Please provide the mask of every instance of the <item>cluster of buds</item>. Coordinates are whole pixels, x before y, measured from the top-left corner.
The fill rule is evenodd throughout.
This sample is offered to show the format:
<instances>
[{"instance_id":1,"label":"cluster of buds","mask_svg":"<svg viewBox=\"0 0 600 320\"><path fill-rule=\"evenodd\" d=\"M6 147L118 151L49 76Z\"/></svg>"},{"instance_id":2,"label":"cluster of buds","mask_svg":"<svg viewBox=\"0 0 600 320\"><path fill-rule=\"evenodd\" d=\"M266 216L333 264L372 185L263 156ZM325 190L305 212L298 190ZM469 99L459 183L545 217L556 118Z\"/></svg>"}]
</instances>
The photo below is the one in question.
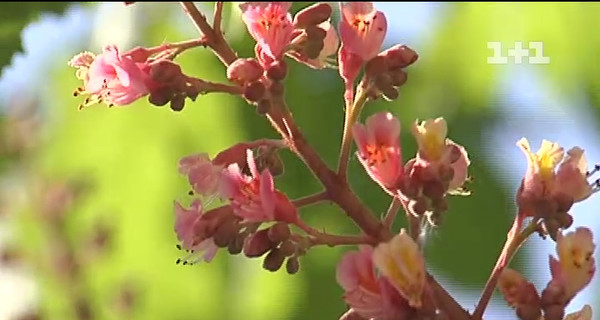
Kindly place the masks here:
<instances>
[{"instance_id":1,"label":"cluster of buds","mask_svg":"<svg viewBox=\"0 0 600 320\"><path fill-rule=\"evenodd\" d=\"M464 147L448 138L448 126L443 117L412 123L411 131L418 145L417 155L405 162L402 157L400 121L389 111L370 115L363 124L357 121L366 102L382 97L391 101L399 96L398 90L407 80L406 68L418 60L417 53L403 44L380 51L388 28L386 16L369 2L341 3L338 31L331 25L332 7L326 3L316 3L291 16L291 2L245 2L240 5L242 19L255 42L254 57L238 57L222 36L220 26L222 3L216 3L214 25L210 26L202 14L193 14L193 2L181 4L203 34L202 41L186 45L166 45L150 49L137 48L121 55L115 47L107 47L102 55L80 54L71 61L84 85L78 92L91 94L84 104L100 101L122 106L148 94L152 104L161 105L171 102L171 109L182 110L185 98L195 99L201 93L217 91L239 95L256 107L259 114L265 115L283 139L239 143L219 153L212 159L205 153L191 155L180 159L179 170L190 182L192 200L188 209L175 201L175 232L180 243L177 247L190 253L176 262L186 264L212 260L219 248L251 258L264 257L263 266L268 271L280 270L285 262L287 273L299 272L299 259L314 245L359 245L359 250L346 253L337 267L337 280L344 290L344 299L350 309L341 319L397 320L420 319L480 319L497 284L522 320L563 320L565 308L574 296L588 284L595 271L591 230L583 228L563 236L563 231L571 225L572 219L568 213L573 203L586 199L600 188L600 182L587 182L600 168L588 173L582 148L572 148L565 158L561 147L545 141L536 155L532 153L526 140L518 143L528 157L529 167L517 195L519 211L505 247L472 316L458 305L427 273L419 239L422 221L438 227L448 208L447 195L469 195L464 185L470 180L468 172L470 160ZM329 68L336 53L339 72L345 86L345 122L337 173L331 170L305 140L285 102L283 81L288 74L286 56L315 69ZM535 231L557 240L558 260L550 257L552 280L540 296L532 284L506 266L520 245ZM322 193L292 201L275 186L274 176L283 174L283 164L277 152L286 147L301 158L325 187ZM380 221L359 200L347 184L347 169L353 137L357 147L357 157L370 178L392 197L392 204L385 218ZM298 208L321 200L334 201L362 229L359 236L330 235L316 230L299 219ZM234 85L214 83L186 76L172 59L184 49L201 45L211 48L227 67L227 79ZM393 232L394 206L403 204L410 227L409 231ZM591 319L591 309L585 308L565 319ZM217 196L227 204L206 210ZM531 228L520 229L526 217L532 217ZM363 69L365 74L359 84L354 84Z\"/></svg>"},{"instance_id":2,"label":"cluster of buds","mask_svg":"<svg viewBox=\"0 0 600 320\"><path fill-rule=\"evenodd\" d=\"M545 320L579 319L591 319L591 308L587 305L580 311L565 318L565 308L576 295L589 284L595 272L595 260L592 254L596 246L593 242L592 233L588 228L581 227L565 235L557 233L557 246L558 260L550 255L550 267L552 278L540 295L534 286L515 270L506 268L501 275L498 286L509 305L514 308L519 319L526 320L536 320L541 319L543 313Z\"/></svg>"}]
</instances>

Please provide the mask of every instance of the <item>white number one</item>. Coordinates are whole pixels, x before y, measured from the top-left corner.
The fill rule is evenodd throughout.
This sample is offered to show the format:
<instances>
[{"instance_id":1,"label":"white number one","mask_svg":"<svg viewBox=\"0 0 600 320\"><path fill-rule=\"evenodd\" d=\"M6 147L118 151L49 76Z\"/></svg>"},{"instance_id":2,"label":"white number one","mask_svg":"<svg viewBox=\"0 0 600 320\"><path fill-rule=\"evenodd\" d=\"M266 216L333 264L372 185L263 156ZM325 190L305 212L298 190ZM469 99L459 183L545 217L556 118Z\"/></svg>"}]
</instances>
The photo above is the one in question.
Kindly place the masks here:
<instances>
[{"instance_id":1,"label":"white number one","mask_svg":"<svg viewBox=\"0 0 600 320\"><path fill-rule=\"evenodd\" d=\"M508 62L508 57L502 56L502 43L500 42L488 42L487 45L488 49L492 49L494 51L494 55L492 57L488 57L487 59L487 63L490 64L507 64Z\"/></svg>"},{"instance_id":2,"label":"white number one","mask_svg":"<svg viewBox=\"0 0 600 320\"><path fill-rule=\"evenodd\" d=\"M549 64L550 62L550 57L548 57L544 56L543 49L543 42L529 42L528 45L530 50L534 48L535 54L535 56L530 56L528 62L531 64ZM489 48L489 43L488 46ZM489 57L488 60L489 62Z\"/></svg>"}]
</instances>

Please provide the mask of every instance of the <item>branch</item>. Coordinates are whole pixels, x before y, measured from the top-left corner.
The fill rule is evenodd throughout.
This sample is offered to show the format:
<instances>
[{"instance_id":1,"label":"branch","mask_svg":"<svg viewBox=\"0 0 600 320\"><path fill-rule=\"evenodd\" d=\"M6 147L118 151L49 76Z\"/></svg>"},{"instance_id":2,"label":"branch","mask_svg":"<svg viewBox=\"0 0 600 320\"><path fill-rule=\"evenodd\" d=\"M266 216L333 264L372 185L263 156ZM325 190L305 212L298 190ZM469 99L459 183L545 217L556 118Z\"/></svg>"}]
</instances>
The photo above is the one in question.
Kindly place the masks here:
<instances>
[{"instance_id":1,"label":"branch","mask_svg":"<svg viewBox=\"0 0 600 320\"><path fill-rule=\"evenodd\" d=\"M206 41L206 45L211 48L220 60L227 66L229 65L237 59L237 55L225 40L221 32L216 32L208 23L205 16L201 13L193 2L180 2L181 5L184 11L194 23L199 32L200 32ZM220 18L214 21L220 21Z\"/></svg>"},{"instance_id":2,"label":"branch","mask_svg":"<svg viewBox=\"0 0 600 320\"><path fill-rule=\"evenodd\" d=\"M216 34L222 34L221 28L222 18L223 6L223 2L215 2L215 7L213 19L213 29Z\"/></svg>"},{"instance_id":3,"label":"branch","mask_svg":"<svg viewBox=\"0 0 600 320\"><path fill-rule=\"evenodd\" d=\"M386 228L390 229L392 226L397 214L397 212L402 204L402 202L398 197L394 197L384 217L383 218L383 223Z\"/></svg>"},{"instance_id":4,"label":"branch","mask_svg":"<svg viewBox=\"0 0 600 320\"><path fill-rule=\"evenodd\" d=\"M325 187L328 197L335 203L368 235L378 240L385 241L391 238L391 234L378 219L376 219L371 210L363 204L350 188L346 181L340 178L336 173L329 169L320 157L315 151L306 141L302 133L295 123L284 101L280 98L271 99L273 104L268 114L273 125L277 127L281 123L285 124L285 129L289 134L289 139L293 145L293 149Z\"/></svg>"},{"instance_id":5,"label":"branch","mask_svg":"<svg viewBox=\"0 0 600 320\"><path fill-rule=\"evenodd\" d=\"M341 245L348 245L369 244L374 245L378 242L371 237L363 235L359 236L332 235L317 230L309 226L301 220L300 220L294 224L308 234L311 242L311 246L322 245L326 245L330 247Z\"/></svg>"},{"instance_id":6,"label":"branch","mask_svg":"<svg viewBox=\"0 0 600 320\"><path fill-rule=\"evenodd\" d=\"M208 81L197 78L191 77L187 77L187 79L198 91L201 94L216 92L228 93L234 95L241 95L243 92L243 87L219 83L213 82Z\"/></svg>"},{"instance_id":7,"label":"branch","mask_svg":"<svg viewBox=\"0 0 600 320\"><path fill-rule=\"evenodd\" d=\"M360 88L351 107L346 107L343 132L337 171L345 182L347 175L347 170L349 162L352 138L352 128L368 98L367 91Z\"/></svg>"},{"instance_id":8,"label":"branch","mask_svg":"<svg viewBox=\"0 0 600 320\"><path fill-rule=\"evenodd\" d=\"M297 207L301 207L313 204L315 204L322 201L328 200L328 196L326 192L320 192L315 194L314 194L297 199L293 200L292 203Z\"/></svg>"},{"instance_id":9,"label":"branch","mask_svg":"<svg viewBox=\"0 0 600 320\"><path fill-rule=\"evenodd\" d=\"M536 219L532 220L526 228L519 233L519 230L523 219L517 213L512 227L508 234L507 240L503 249L485 286L477 306L473 314L473 319L477 320L481 319L490 300L499 278L501 274L504 270L520 247L538 228L538 220Z\"/></svg>"},{"instance_id":10,"label":"branch","mask_svg":"<svg viewBox=\"0 0 600 320\"><path fill-rule=\"evenodd\" d=\"M449 319L456 320L470 320L472 319L469 313L459 305L443 287L438 283L434 277L427 273L427 280L433 292L434 297L439 308L441 309L448 315Z\"/></svg>"}]
</instances>

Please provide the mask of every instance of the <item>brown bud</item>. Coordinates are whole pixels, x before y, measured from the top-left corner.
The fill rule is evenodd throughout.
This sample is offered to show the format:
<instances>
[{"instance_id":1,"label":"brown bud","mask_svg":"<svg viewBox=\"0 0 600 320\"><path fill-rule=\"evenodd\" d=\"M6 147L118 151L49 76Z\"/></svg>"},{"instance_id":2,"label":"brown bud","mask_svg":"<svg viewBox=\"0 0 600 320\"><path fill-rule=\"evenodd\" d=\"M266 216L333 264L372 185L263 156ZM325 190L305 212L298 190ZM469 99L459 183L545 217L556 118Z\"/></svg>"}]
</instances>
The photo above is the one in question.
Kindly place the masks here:
<instances>
[{"instance_id":1,"label":"brown bud","mask_svg":"<svg viewBox=\"0 0 600 320\"><path fill-rule=\"evenodd\" d=\"M443 197L446 191L443 185L440 181L436 181L434 180L432 181L428 181L423 184L423 187L422 191L425 196L431 199L439 199Z\"/></svg>"},{"instance_id":2,"label":"brown bud","mask_svg":"<svg viewBox=\"0 0 600 320\"><path fill-rule=\"evenodd\" d=\"M269 240L268 235L268 229L263 229L251 235L245 240L244 245L243 251L246 256L251 258L255 257L259 257L263 255L274 247L274 244Z\"/></svg>"},{"instance_id":3,"label":"brown bud","mask_svg":"<svg viewBox=\"0 0 600 320\"><path fill-rule=\"evenodd\" d=\"M274 243L281 243L281 242L286 240L290 237L291 233L288 224L283 222L278 222L268 229L268 236L270 240Z\"/></svg>"},{"instance_id":4,"label":"brown bud","mask_svg":"<svg viewBox=\"0 0 600 320\"><path fill-rule=\"evenodd\" d=\"M289 240L284 240L279 247L279 249L283 255L288 256L290 256L296 253L296 250L297 246L293 242Z\"/></svg>"},{"instance_id":5,"label":"brown bud","mask_svg":"<svg viewBox=\"0 0 600 320\"><path fill-rule=\"evenodd\" d=\"M285 255L283 255L279 249L275 248L268 253L263 262L263 268L269 271L274 272L280 269L284 261L285 257Z\"/></svg>"},{"instance_id":6,"label":"brown bud","mask_svg":"<svg viewBox=\"0 0 600 320\"><path fill-rule=\"evenodd\" d=\"M385 57L390 68L403 68L415 62L418 58L418 54L414 51L408 47L404 45L396 45L378 54L381 56Z\"/></svg>"},{"instance_id":7,"label":"brown bud","mask_svg":"<svg viewBox=\"0 0 600 320\"><path fill-rule=\"evenodd\" d=\"M265 99L264 99L260 101L259 101L257 105L256 112L261 115L263 115L269 112L271 107L271 103L269 100Z\"/></svg>"},{"instance_id":8,"label":"brown bud","mask_svg":"<svg viewBox=\"0 0 600 320\"><path fill-rule=\"evenodd\" d=\"M570 227L571 226L573 222L573 218L570 214L566 213L559 213L561 214L557 214L556 219L562 229L566 229Z\"/></svg>"},{"instance_id":9,"label":"brown bud","mask_svg":"<svg viewBox=\"0 0 600 320\"><path fill-rule=\"evenodd\" d=\"M393 87L388 87L390 88L386 88L383 90L381 90L381 92L383 96L386 100L391 101L396 99L399 97L399 93L397 89Z\"/></svg>"},{"instance_id":10,"label":"brown bud","mask_svg":"<svg viewBox=\"0 0 600 320\"><path fill-rule=\"evenodd\" d=\"M310 26L305 29L307 35L308 41L322 42L325 38L327 34L327 32L323 29L317 26Z\"/></svg>"},{"instance_id":11,"label":"brown bud","mask_svg":"<svg viewBox=\"0 0 600 320\"><path fill-rule=\"evenodd\" d=\"M396 69L398 70L391 70L389 73L392 79L392 82L393 86L398 87L402 86L407 80L407 73L400 69Z\"/></svg>"},{"instance_id":12,"label":"brown bud","mask_svg":"<svg viewBox=\"0 0 600 320\"><path fill-rule=\"evenodd\" d=\"M233 255L235 255L239 254L242 250L244 246L245 237L243 234L239 234L229 243L228 248L228 252Z\"/></svg>"},{"instance_id":13,"label":"brown bud","mask_svg":"<svg viewBox=\"0 0 600 320\"><path fill-rule=\"evenodd\" d=\"M239 227L236 221L230 218L224 221L217 229L213 236L214 244L221 248L226 247L230 244L229 243L233 241L237 234Z\"/></svg>"},{"instance_id":14,"label":"brown bud","mask_svg":"<svg viewBox=\"0 0 600 320\"><path fill-rule=\"evenodd\" d=\"M324 47L324 43L322 40L316 41L312 41L308 40L302 50L305 56L309 59L314 59L318 58L320 54Z\"/></svg>"},{"instance_id":15,"label":"brown bud","mask_svg":"<svg viewBox=\"0 0 600 320\"><path fill-rule=\"evenodd\" d=\"M561 320L563 319L565 315L564 306L562 305L551 305L551 306L544 308L544 319L547 320Z\"/></svg>"},{"instance_id":16,"label":"brown bud","mask_svg":"<svg viewBox=\"0 0 600 320\"><path fill-rule=\"evenodd\" d=\"M176 82L182 75L181 67L177 64L171 61L167 60L163 60L156 63L152 64L150 71L151 78L155 81L161 83L167 83Z\"/></svg>"},{"instance_id":17,"label":"brown bud","mask_svg":"<svg viewBox=\"0 0 600 320\"><path fill-rule=\"evenodd\" d=\"M556 304L564 304L565 292L565 288L560 282L552 280L548 283L547 287L543 291L541 297L541 305L544 307Z\"/></svg>"},{"instance_id":18,"label":"brown bud","mask_svg":"<svg viewBox=\"0 0 600 320\"><path fill-rule=\"evenodd\" d=\"M542 224L545 232L555 241L556 241L556 236L560 228L560 224L556 219L552 218L547 218L543 220Z\"/></svg>"},{"instance_id":19,"label":"brown bud","mask_svg":"<svg viewBox=\"0 0 600 320\"><path fill-rule=\"evenodd\" d=\"M238 59L233 62L227 69L227 78L231 81L240 85L244 85L245 83L250 82L256 81L262 76L264 71L261 65L255 59L251 58L244 59Z\"/></svg>"},{"instance_id":20,"label":"brown bud","mask_svg":"<svg viewBox=\"0 0 600 320\"><path fill-rule=\"evenodd\" d=\"M152 104L156 106L163 106L167 104L170 100L173 94L169 88L165 87L158 90L155 90L151 92L148 98L148 101Z\"/></svg>"},{"instance_id":21,"label":"brown bud","mask_svg":"<svg viewBox=\"0 0 600 320\"><path fill-rule=\"evenodd\" d=\"M425 200L421 197L415 200L411 200L409 204L409 208L412 214L417 217L422 216L427 210L427 204Z\"/></svg>"},{"instance_id":22,"label":"brown bud","mask_svg":"<svg viewBox=\"0 0 600 320\"><path fill-rule=\"evenodd\" d=\"M286 269L287 273L291 275L296 274L299 270L300 266L299 265L299 259L296 257L291 257L287 259L286 264Z\"/></svg>"},{"instance_id":23,"label":"brown bud","mask_svg":"<svg viewBox=\"0 0 600 320\"><path fill-rule=\"evenodd\" d=\"M516 313L520 320L536 320L540 319L541 315L541 310L539 306L534 306L526 304L522 304L524 305L521 305L516 309Z\"/></svg>"},{"instance_id":24,"label":"brown bud","mask_svg":"<svg viewBox=\"0 0 600 320\"><path fill-rule=\"evenodd\" d=\"M376 88L380 90L393 89L392 80L391 76L386 73L384 73L376 76L374 80L374 85L375 83Z\"/></svg>"},{"instance_id":25,"label":"brown bud","mask_svg":"<svg viewBox=\"0 0 600 320\"><path fill-rule=\"evenodd\" d=\"M308 28L306 27L317 25L325 21L330 18L332 13L332 9L330 5L326 3L317 3L303 9L296 14L294 18L294 26L297 28Z\"/></svg>"},{"instance_id":26,"label":"brown bud","mask_svg":"<svg viewBox=\"0 0 600 320\"><path fill-rule=\"evenodd\" d=\"M185 102L185 96L181 94L177 94L173 96L171 100L170 107L173 111L180 111L184 108Z\"/></svg>"},{"instance_id":27,"label":"brown bud","mask_svg":"<svg viewBox=\"0 0 600 320\"><path fill-rule=\"evenodd\" d=\"M280 81L284 79L286 77L287 73L287 65L285 61L283 60L279 60L275 61L270 65L266 71L266 76L275 81Z\"/></svg>"},{"instance_id":28,"label":"brown bud","mask_svg":"<svg viewBox=\"0 0 600 320\"><path fill-rule=\"evenodd\" d=\"M256 158L256 165L259 172L261 172L266 169L274 176L278 176L282 174L284 170L284 165L278 153L276 148L268 147L259 148L259 153Z\"/></svg>"},{"instance_id":29,"label":"brown bud","mask_svg":"<svg viewBox=\"0 0 600 320\"><path fill-rule=\"evenodd\" d=\"M244 88L243 96L248 100L253 102L257 102L259 101L264 97L266 90L265 86L259 81L255 81L253 82L249 82Z\"/></svg>"},{"instance_id":30,"label":"brown bud","mask_svg":"<svg viewBox=\"0 0 600 320\"><path fill-rule=\"evenodd\" d=\"M385 58L381 56L376 56L367 62L365 66L365 74L370 77L376 77L383 74L387 71L388 67Z\"/></svg>"}]
</instances>

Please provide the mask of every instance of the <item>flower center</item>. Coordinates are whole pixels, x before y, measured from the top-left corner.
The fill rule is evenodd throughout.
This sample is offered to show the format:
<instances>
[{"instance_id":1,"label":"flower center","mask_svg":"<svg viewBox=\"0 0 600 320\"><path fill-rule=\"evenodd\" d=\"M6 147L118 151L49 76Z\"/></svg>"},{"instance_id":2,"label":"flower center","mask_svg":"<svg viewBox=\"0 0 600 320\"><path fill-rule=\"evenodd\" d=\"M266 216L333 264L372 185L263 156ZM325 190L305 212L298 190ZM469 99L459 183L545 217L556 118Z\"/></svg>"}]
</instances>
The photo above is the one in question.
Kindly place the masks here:
<instances>
[{"instance_id":1,"label":"flower center","mask_svg":"<svg viewBox=\"0 0 600 320\"><path fill-rule=\"evenodd\" d=\"M379 145L375 144L377 145L367 145L366 148L367 157L369 164L369 165L373 166L378 164L382 164L386 162L387 160L387 156L385 152L385 148L383 145Z\"/></svg>"}]
</instances>

